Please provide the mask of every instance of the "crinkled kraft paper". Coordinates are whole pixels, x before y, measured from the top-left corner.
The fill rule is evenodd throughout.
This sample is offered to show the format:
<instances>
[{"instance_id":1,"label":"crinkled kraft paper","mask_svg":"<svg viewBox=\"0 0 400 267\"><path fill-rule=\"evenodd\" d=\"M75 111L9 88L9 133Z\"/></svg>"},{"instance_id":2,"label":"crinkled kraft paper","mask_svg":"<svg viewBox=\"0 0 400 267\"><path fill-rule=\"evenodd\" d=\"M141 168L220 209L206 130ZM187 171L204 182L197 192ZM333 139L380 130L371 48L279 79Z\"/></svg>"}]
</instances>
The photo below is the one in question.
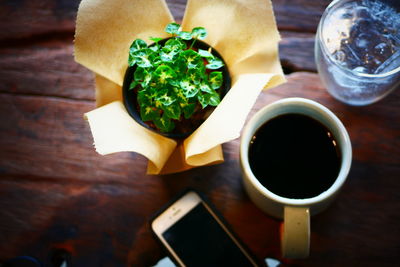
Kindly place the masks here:
<instances>
[{"instance_id":1,"label":"crinkled kraft paper","mask_svg":"<svg viewBox=\"0 0 400 267\"><path fill-rule=\"evenodd\" d=\"M83 0L80 5L76 24L75 47L75 60L96 73L96 100L98 108L85 114L92 132L96 151L103 155L117 152L130 151L142 154L149 159L148 174L157 174L177 172L199 166L219 163L224 160L221 145L238 137L247 117L261 90L273 87L285 82L278 54L278 43L280 39L277 29L270 0L188 0L187 6L182 24L183 30L189 31L196 26L206 27L208 34L205 41L220 53L227 64L232 80L232 87L219 105L205 122L190 136L181 142L161 136L142 127L129 116L122 102L122 84L127 65L127 61L130 44L138 38L148 41L150 37L169 37L164 31L165 26L174 20L164 0Z\"/></svg>"}]
</instances>

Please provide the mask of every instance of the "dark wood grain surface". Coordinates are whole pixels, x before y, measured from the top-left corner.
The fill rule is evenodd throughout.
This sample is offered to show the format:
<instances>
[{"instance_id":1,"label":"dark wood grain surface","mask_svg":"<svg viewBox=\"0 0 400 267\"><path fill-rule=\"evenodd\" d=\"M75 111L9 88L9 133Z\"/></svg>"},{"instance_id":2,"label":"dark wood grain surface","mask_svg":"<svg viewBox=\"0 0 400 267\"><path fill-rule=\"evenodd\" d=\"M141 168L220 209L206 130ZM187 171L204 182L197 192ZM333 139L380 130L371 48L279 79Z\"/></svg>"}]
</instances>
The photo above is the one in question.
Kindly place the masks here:
<instances>
[{"instance_id":1,"label":"dark wood grain surface","mask_svg":"<svg viewBox=\"0 0 400 267\"><path fill-rule=\"evenodd\" d=\"M145 158L135 153L121 153L105 156L98 155L92 145L93 141L89 128L81 116L95 107L93 74L73 61L73 40L76 12L80 0L5 1L0 1L0 250L0 262L19 255L30 255L47 264L52 250L63 247L72 254L72 266L152 266L166 254L150 233L149 218L169 200L186 187L193 187L204 193L222 213L238 235L260 260L270 256L281 260L279 245L279 221L268 216L254 206L243 190L238 158L239 140L224 144L225 163L218 165L199 168L168 176L147 176ZM347 106L333 99L321 84L317 74L313 56L314 34L321 14L330 1L296 0L272 0L282 39L280 46L280 56L289 83L262 93L253 109L252 113L269 103L285 97L300 96L315 100L327 106L341 119L349 132L353 147L353 164L348 180L338 198L328 210L311 218L311 256L304 260L283 261L287 266L397 266L400 253L400 134L399 114L400 92L396 91L378 103L364 107ZM186 0L169 0L168 3L177 21L182 19Z\"/></svg>"}]
</instances>

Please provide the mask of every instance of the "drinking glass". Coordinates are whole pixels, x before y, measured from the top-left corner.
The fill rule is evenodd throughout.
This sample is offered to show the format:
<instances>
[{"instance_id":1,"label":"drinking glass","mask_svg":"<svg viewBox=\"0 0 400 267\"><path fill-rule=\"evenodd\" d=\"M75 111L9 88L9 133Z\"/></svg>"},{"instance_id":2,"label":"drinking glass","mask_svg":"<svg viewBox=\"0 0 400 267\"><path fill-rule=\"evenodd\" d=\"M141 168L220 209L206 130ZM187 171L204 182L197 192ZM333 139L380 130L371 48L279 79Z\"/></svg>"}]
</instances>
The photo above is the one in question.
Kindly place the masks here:
<instances>
[{"instance_id":1,"label":"drinking glass","mask_svg":"<svg viewBox=\"0 0 400 267\"><path fill-rule=\"evenodd\" d=\"M370 104L379 100L400 86L400 1L396 0L334 0L326 9L320 21L316 35L315 50L316 63L321 80L331 95L342 102L352 105L360 106Z\"/></svg>"}]
</instances>

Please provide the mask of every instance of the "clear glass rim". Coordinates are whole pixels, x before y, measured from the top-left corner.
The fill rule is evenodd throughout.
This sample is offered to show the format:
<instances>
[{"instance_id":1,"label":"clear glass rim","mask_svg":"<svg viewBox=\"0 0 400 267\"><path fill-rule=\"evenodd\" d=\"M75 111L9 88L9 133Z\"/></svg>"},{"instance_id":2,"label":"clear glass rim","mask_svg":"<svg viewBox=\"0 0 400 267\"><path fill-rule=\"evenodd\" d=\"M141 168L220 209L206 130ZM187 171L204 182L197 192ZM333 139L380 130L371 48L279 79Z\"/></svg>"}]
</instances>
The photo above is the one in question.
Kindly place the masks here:
<instances>
[{"instance_id":1,"label":"clear glass rim","mask_svg":"<svg viewBox=\"0 0 400 267\"><path fill-rule=\"evenodd\" d=\"M327 7L324 12L319 23L319 25L317 31L317 38L316 42L320 44L322 51L332 63L345 72L351 73L353 75L361 77L370 78L384 78L395 74L399 72L400 72L400 66L399 66L392 70L384 73L375 74L355 72L337 63L328 52L328 48L327 48L323 38L322 27L325 21L326 17L330 10L345 2L359 1L357 0L333 0ZM400 53L399 51L396 53Z\"/></svg>"}]
</instances>

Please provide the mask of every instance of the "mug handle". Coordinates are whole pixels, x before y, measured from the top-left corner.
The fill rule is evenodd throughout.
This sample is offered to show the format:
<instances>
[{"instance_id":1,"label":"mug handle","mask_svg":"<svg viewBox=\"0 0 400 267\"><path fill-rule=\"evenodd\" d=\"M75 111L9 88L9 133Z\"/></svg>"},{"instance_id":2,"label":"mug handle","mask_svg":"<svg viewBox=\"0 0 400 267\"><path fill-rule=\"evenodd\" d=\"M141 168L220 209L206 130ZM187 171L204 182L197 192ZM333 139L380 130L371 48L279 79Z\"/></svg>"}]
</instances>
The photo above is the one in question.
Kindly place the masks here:
<instances>
[{"instance_id":1,"label":"mug handle","mask_svg":"<svg viewBox=\"0 0 400 267\"><path fill-rule=\"evenodd\" d=\"M297 259L304 258L308 257L309 253L310 241L310 216L308 207L302 207L284 206L284 216L283 231L281 237L281 248L283 257L288 258Z\"/></svg>"}]
</instances>

